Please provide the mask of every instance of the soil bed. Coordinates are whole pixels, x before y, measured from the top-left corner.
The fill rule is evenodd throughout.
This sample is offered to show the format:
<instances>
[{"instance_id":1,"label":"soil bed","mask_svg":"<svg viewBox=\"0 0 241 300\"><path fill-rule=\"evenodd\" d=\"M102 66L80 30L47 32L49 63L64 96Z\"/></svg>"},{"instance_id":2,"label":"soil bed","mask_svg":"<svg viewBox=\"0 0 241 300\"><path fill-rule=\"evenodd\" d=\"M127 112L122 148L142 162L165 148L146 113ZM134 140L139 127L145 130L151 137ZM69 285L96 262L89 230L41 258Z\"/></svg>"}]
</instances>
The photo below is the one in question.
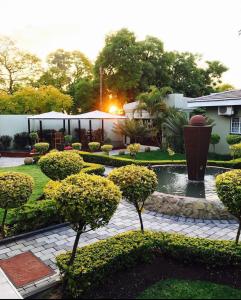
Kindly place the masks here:
<instances>
[{"instance_id":1,"label":"soil bed","mask_svg":"<svg viewBox=\"0 0 241 300\"><path fill-rule=\"evenodd\" d=\"M199 265L194 266L182 264L171 259L165 258L158 256L149 264L141 264L131 269L117 273L106 280L104 284L100 287L83 296L83 299L135 299L144 291L152 285L162 280L171 279L198 280L211 282L230 286L231 287L241 289L241 283L240 279L241 275L241 270L237 268L218 268L212 269ZM61 287L57 287L44 293L39 294L34 297L30 299L62 299Z\"/></svg>"}]
</instances>

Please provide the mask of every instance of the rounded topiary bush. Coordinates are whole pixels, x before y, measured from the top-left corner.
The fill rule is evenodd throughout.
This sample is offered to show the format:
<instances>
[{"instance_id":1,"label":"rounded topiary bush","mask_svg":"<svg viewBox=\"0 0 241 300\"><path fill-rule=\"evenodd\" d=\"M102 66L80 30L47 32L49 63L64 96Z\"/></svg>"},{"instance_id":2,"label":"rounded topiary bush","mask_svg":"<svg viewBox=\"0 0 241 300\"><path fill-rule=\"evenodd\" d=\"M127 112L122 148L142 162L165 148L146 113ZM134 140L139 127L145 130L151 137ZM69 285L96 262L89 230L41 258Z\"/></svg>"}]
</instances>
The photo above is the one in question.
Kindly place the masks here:
<instances>
[{"instance_id":1,"label":"rounded topiary bush","mask_svg":"<svg viewBox=\"0 0 241 300\"><path fill-rule=\"evenodd\" d=\"M110 151L114 150L113 149L113 146L111 145L106 144L106 145L101 146L101 151L102 151L107 155L109 155Z\"/></svg>"},{"instance_id":2,"label":"rounded topiary bush","mask_svg":"<svg viewBox=\"0 0 241 300\"><path fill-rule=\"evenodd\" d=\"M102 145L98 142L92 142L88 143L89 148L91 152L94 152L99 150L100 149L100 145Z\"/></svg>"},{"instance_id":3,"label":"rounded topiary bush","mask_svg":"<svg viewBox=\"0 0 241 300\"><path fill-rule=\"evenodd\" d=\"M228 135L227 135L226 139L228 144L231 145L232 145L236 144L241 143L241 135L230 134Z\"/></svg>"},{"instance_id":4,"label":"rounded topiary bush","mask_svg":"<svg viewBox=\"0 0 241 300\"><path fill-rule=\"evenodd\" d=\"M75 150L81 150L82 146L82 144L80 143L72 143L72 148Z\"/></svg>"},{"instance_id":5,"label":"rounded topiary bush","mask_svg":"<svg viewBox=\"0 0 241 300\"><path fill-rule=\"evenodd\" d=\"M7 214L8 210L19 207L26 203L31 195L33 190L34 182L31 176L25 174L12 172L7 172L5 173L0 173L0 208L4 209L4 214L2 222L2 233L3 237L5 236L4 231L4 227Z\"/></svg>"},{"instance_id":6,"label":"rounded topiary bush","mask_svg":"<svg viewBox=\"0 0 241 300\"><path fill-rule=\"evenodd\" d=\"M91 175L80 173L79 174L70 176L61 182L57 190L55 199L56 201L57 208L66 221L69 221L77 232L76 238L70 263L71 266L75 257L79 239L81 234L87 230L87 226L92 230L107 224L115 211L121 198L121 193L118 187L111 181L105 178L95 175Z\"/></svg>"},{"instance_id":7,"label":"rounded topiary bush","mask_svg":"<svg viewBox=\"0 0 241 300\"><path fill-rule=\"evenodd\" d=\"M115 183L119 187L122 192L124 197L132 203L133 203L138 213L140 219L142 232L144 229L141 214L144 207L145 201L155 190L157 186L158 181L155 172L145 167L133 165L129 165L114 170L109 174L108 178Z\"/></svg>"},{"instance_id":8,"label":"rounded topiary bush","mask_svg":"<svg viewBox=\"0 0 241 300\"><path fill-rule=\"evenodd\" d=\"M241 170L231 170L233 171L226 172L217 176L216 181L216 185L217 191L219 198L228 209L230 213L234 215L239 221L240 222L239 229L237 235L236 242L238 243L240 235L241 229Z\"/></svg>"},{"instance_id":9,"label":"rounded topiary bush","mask_svg":"<svg viewBox=\"0 0 241 300\"><path fill-rule=\"evenodd\" d=\"M35 149L37 153L42 154L40 155L47 153L47 152L49 149L49 143L36 143L34 146Z\"/></svg>"},{"instance_id":10,"label":"rounded topiary bush","mask_svg":"<svg viewBox=\"0 0 241 300\"><path fill-rule=\"evenodd\" d=\"M47 176L53 180L62 180L69 176L70 175L79 173L83 167L84 163L82 157L81 159L80 155L74 152L70 151L66 151L62 152L53 152L46 155L42 157L41 158L38 163L43 173Z\"/></svg>"}]
</instances>

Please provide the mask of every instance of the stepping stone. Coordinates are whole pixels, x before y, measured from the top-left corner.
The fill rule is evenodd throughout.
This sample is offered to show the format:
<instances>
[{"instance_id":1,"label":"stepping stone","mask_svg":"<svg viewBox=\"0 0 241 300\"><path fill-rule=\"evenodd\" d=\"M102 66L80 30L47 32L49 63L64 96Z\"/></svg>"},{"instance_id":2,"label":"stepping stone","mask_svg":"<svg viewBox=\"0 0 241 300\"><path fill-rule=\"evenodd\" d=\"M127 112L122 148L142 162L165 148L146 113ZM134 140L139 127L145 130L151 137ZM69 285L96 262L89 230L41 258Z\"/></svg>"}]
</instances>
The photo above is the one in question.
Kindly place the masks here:
<instances>
[{"instance_id":1,"label":"stepping stone","mask_svg":"<svg viewBox=\"0 0 241 300\"><path fill-rule=\"evenodd\" d=\"M31 252L26 252L8 259L0 261L0 266L5 273L13 284L18 288L22 287L31 283L37 281L46 277L52 276L55 272L51 268L45 264Z\"/></svg>"}]
</instances>

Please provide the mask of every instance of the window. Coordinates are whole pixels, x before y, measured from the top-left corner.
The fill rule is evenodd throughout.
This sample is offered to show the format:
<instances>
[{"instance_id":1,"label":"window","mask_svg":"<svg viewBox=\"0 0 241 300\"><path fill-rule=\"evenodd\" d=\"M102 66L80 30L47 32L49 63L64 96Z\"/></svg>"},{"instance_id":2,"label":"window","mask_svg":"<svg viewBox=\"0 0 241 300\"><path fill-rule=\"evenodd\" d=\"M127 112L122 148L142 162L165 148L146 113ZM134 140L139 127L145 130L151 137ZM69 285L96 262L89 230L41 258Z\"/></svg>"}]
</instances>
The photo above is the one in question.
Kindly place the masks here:
<instances>
[{"instance_id":1,"label":"window","mask_svg":"<svg viewBox=\"0 0 241 300\"><path fill-rule=\"evenodd\" d=\"M231 119L231 133L236 134L241 134L241 117L235 117Z\"/></svg>"}]
</instances>

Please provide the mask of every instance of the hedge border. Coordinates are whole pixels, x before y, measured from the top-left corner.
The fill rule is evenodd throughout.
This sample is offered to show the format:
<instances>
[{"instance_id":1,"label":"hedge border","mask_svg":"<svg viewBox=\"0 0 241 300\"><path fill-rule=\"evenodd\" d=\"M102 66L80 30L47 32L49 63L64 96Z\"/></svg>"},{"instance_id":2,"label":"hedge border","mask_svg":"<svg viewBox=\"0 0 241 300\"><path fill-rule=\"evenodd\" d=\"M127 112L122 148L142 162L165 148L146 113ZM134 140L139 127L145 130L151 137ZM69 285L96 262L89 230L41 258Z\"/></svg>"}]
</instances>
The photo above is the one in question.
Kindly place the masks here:
<instances>
[{"instance_id":1,"label":"hedge border","mask_svg":"<svg viewBox=\"0 0 241 300\"><path fill-rule=\"evenodd\" d=\"M186 165L186 160L154 160L150 161L146 160L136 160L111 156L107 156L102 154L89 153L89 152L80 151L79 153L83 158L85 162L91 163L95 163L103 165L111 166L116 167L127 166L125 165L133 164L145 166L154 165L167 165L165 164L173 165L178 164L182 165ZM237 159L228 161L223 161L209 160L208 162L208 166L215 166L227 168L241 168L241 158Z\"/></svg>"}]
</instances>

